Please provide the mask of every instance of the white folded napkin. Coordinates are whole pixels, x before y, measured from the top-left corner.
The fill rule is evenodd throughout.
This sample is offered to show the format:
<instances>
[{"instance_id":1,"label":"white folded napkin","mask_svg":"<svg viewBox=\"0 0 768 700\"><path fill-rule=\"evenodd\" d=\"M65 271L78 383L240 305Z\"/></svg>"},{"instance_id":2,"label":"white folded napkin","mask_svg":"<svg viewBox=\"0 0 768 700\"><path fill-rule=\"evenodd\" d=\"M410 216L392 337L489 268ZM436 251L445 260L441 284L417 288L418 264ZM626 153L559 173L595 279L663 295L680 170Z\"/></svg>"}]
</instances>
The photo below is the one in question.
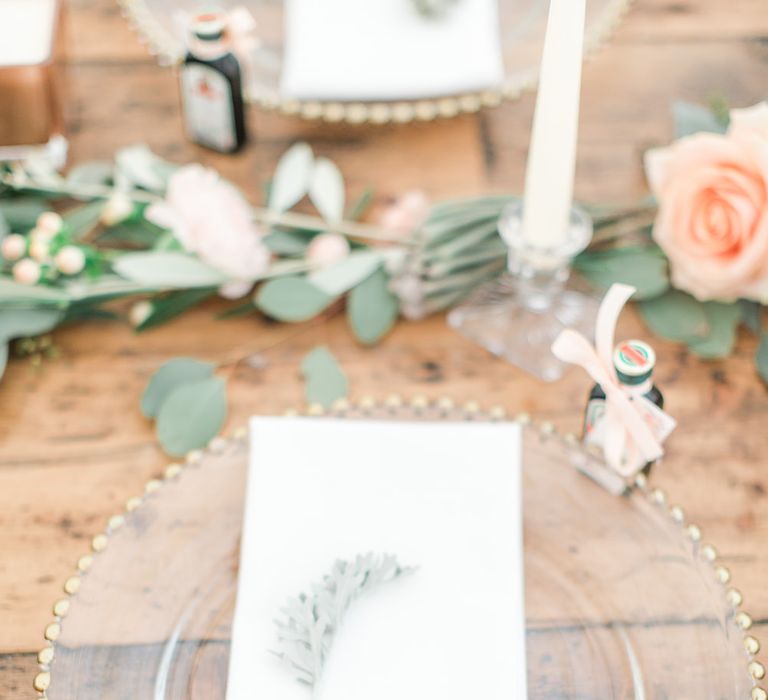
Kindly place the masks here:
<instances>
[{"instance_id":1,"label":"white folded napkin","mask_svg":"<svg viewBox=\"0 0 768 700\"><path fill-rule=\"evenodd\" d=\"M468 700L523 700L526 696L523 596L519 428L511 424L392 423L255 417L251 424L251 454L227 700L362 700ZM366 552L394 553L402 564L418 566L417 572L382 586L354 601L333 643L318 695L298 682L269 650L278 648L275 621L288 598L307 591L328 572L336 559L349 559Z\"/></svg>"},{"instance_id":2,"label":"white folded napkin","mask_svg":"<svg viewBox=\"0 0 768 700\"><path fill-rule=\"evenodd\" d=\"M285 0L285 52L281 86L284 96L299 99L338 100L383 100L414 99L446 95L498 86L502 82L504 72L500 45L497 0L459 0L441 17L425 18L418 13L411 0Z\"/></svg>"}]
</instances>

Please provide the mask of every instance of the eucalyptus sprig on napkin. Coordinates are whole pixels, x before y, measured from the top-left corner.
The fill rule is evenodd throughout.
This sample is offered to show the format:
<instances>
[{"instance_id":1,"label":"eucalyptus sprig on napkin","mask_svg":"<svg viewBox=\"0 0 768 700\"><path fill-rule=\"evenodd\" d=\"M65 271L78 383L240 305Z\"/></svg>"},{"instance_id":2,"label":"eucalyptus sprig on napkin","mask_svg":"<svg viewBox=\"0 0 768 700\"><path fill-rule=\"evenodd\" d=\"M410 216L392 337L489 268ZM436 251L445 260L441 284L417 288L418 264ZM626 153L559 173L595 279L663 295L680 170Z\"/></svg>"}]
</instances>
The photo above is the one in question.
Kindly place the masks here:
<instances>
[{"instance_id":1,"label":"eucalyptus sprig on napkin","mask_svg":"<svg viewBox=\"0 0 768 700\"><path fill-rule=\"evenodd\" d=\"M272 652L284 662L299 682L313 686L319 681L334 639L339 630L345 614L352 603L365 593L385 583L391 582L417 571L414 567L402 566L394 555L369 553L357 555L353 561L338 560L321 582L313 586L310 591L301 593L289 599L282 611L284 617L275 621L278 631L278 648Z\"/></svg>"}]
</instances>

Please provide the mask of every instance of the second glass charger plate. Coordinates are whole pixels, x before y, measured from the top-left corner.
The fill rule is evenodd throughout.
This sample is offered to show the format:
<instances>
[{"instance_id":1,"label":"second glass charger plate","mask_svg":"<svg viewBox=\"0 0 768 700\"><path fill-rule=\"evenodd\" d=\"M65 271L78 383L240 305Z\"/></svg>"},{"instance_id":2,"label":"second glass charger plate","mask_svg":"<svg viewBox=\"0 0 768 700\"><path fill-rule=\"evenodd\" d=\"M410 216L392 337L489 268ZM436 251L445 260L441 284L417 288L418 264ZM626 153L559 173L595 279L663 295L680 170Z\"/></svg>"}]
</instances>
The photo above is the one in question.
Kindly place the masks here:
<instances>
[{"instance_id":1,"label":"second glass charger plate","mask_svg":"<svg viewBox=\"0 0 768 700\"><path fill-rule=\"evenodd\" d=\"M558 435L549 423L536 425L522 416L525 560L527 662L530 699L668 700L765 700L765 693L757 684L763 667L752 656L759 648L740 594L696 525L686 522L683 510L643 482L626 496L612 496L571 466L580 448L574 440ZM247 435L240 434L230 439L215 439L207 450L191 454L184 464L170 464L163 478L149 482L143 496L129 500L126 512L111 518L106 531L93 537L92 551L79 561L77 571L64 584L66 595L54 605L55 618L45 630L47 644L40 653L41 670L33 684L49 700L221 699L225 698L230 630L236 593L239 544L248 453ZM446 400L434 403L371 402L339 406L332 414L350 419L421 420L507 420L500 409L484 412L473 403L459 409Z\"/></svg>"}]
</instances>

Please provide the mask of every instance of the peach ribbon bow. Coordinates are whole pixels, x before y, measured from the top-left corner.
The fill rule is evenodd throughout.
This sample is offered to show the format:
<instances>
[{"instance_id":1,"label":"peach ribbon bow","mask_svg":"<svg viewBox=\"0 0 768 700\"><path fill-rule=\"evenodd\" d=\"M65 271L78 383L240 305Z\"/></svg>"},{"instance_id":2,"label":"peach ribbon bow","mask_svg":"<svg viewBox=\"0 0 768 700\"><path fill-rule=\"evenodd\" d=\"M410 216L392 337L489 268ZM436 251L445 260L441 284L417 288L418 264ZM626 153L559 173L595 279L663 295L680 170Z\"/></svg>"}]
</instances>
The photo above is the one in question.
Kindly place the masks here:
<instances>
[{"instance_id":1,"label":"peach ribbon bow","mask_svg":"<svg viewBox=\"0 0 768 700\"><path fill-rule=\"evenodd\" d=\"M622 309L636 289L628 285L613 284L602 301L597 317L594 346L582 335L570 329L563 330L552 345L552 353L564 362L581 366L602 388L606 396L604 456L608 465L624 477L632 476L646 463L657 459L663 455L662 442L674 426L674 421L644 397L632 394L618 379L612 357L616 322Z\"/></svg>"}]
</instances>

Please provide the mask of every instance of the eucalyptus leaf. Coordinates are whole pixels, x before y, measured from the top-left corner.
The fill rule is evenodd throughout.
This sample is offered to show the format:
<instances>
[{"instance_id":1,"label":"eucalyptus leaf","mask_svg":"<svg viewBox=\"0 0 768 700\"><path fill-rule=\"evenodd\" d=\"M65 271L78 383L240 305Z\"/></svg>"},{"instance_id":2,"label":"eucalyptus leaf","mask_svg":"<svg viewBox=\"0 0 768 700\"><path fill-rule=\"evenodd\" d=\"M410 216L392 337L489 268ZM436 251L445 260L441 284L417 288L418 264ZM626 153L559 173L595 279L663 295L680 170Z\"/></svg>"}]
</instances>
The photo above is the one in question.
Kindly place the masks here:
<instances>
[{"instance_id":1,"label":"eucalyptus leaf","mask_svg":"<svg viewBox=\"0 0 768 700\"><path fill-rule=\"evenodd\" d=\"M65 223L72 231L76 239L79 239L92 230L94 226L98 223L105 204L104 200L95 200L70 209L64 213L62 217Z\"/></svg>"},{"instance_id":2,"label":"eucalyptus leaf","mask_svg":"<svg viewBox=\"0 0 768 700\"><path fill-rule=\"evenodd\" d=\"M309 196L312 202L325 220L334 223L343 220L345 201L345 188L344 179L338 167L328 158L320 157L315 160L309 184Z\"/></svg>"},{"instance_id":3,"label":"eucalyptus leaf","mask_svg":"<svg viewBox=\"0 0 768 700\"><path fill-rule=\"evenodd\" d=\"M204 447L219 433L225 421L227 409L226 389L224 380L216 376L200 380L182 384L173 389L164 401L158 411L156 428L159 441L167 453L174 456L182 456L191 450Z\"/></svg>"},{"instance_id":4,"label":"eucalyptus leaf","mask_svg":"<svg viewBox=\"0 0 768 700\"><path fill-rule=\"evenodd\" d=\"M265 314L280 321L289 322L298 322L307 320L314 317L330 305L335 299L312 284L305 277L291 276L286 276L269 280L260 286L255 296L255 304Z\"/></svg>"},{"instance_id":5,"label":"eucalyptus leaf","mask_svg":"<svg viewBox=\"0 0 768 700\"><path fill-rule=\"evenodd\" d=\"M756 355L756 362L758 373L764 382L768 383L768 332L763 332L760 341Z\"/></svg>"},{"instance_id":6,"label":"eucalyptus leaf","mask_svg":"<svg viewBox=\"0 0 768 700\"><path fill-rule=\"evenodd\" d=\"M0 310L10 305L16 306L25 305L33 306L43 304L47 304L64 308L69 302L69 298L66 292L58 288L39 285L23 285L6 278L0 278Z\"/></svg>"},{"instance_id":7,"label":"eucalyptus leaf","mask_svg":"<svg viewBox=\"0 0 768 700\"><path fill-rule=\"evenodd\" d=\"M672 106L676 135L679 138L702 132L725 133L727 126L721 121L711 109L698 104L682 101L675 101Z\"/></svg>"},{"instance_id":8,"label":"eucalyptus leaf","mask_svg":"<svg viewBox=\"0 0 768 700\"><path fill-rule=\"evenodd\" d=\"M620 282L634 286L638 290L633 297L637 300L649 299L661 295L670 288L667 260L661 251L654 247L645 247L641 248L620 248L594 253L585 253L576 258L575 269L599 290L607 290L614 283Z\"/></svg>"},{"instance_id":9,"label":"eucalyptus leaf","mask_svg":"<svg viewBox=\"0 0 768 700\"><path fill-rule=\"evenodd\" d=\"M311 273L307 277L309 282L331 296L340 296L370 276L382 263L382 257L379 253L369 250L355 251L341 260Z\"/></svg>"},{"instance_id":10,"label":"eucalyptus leaf","mask_svg":"<svg viewBox=\"0 0 768 700\"><path fill-rule=\"evenodd\" d=\"M172 359L161 366L152 376L143 394L141 401L141 410L146 417L153 418L157 416L161 407L172 391L182 385L203 380L212 377L215 367L213 363L205 362L190 358L181 357Z\"/></svg>"},{"instance_id":11,"label":"eucalyptus leaf","mask_svg":"<svg viewBox=\"0 0 768 700\"><path fill-rule=\"evenodd\" d=\"M375 344L392 328L396 321L399 313L399 303L397 298L389 289L389 278L382 269L378 269L373 274L352 290L349 296L347 307L347 315L352 330L357 339L364 344L369 345Z\"/></svg>"},{"instance_id":12,"label":"eucalyptus leaf","mask_svg":"<svg viewBox=\"0 0 768 700\"><path fill-rule=\"evenodd\" d=\"M24 232L34 227L39 216L49 209L46 200L39 197L29 196L21 196L0 201L0 212L12 231L19 232Z\"/></svg>"},{"instance_id":13,"label":"eucalyptus leaf","mask_svg":"<svg viewBox=\"0 0 768 700\"><path fill-rule=\"evenodd\" d=\"M9 355L9 343L0 341L0 380L4 374L6 368Z\"/></svg>"},{"instance_id":14,"label":"eucalyptus leaf","mask_svg":"<svg viewBox=\"0 0 768 700\"><path fill-rule=\"evenodd\" d=\"M348 392L348 380L335 358L327 347L321 346L312 350L302 361L301 369L305 380L305 396L308 404L319 404L327 408L331 406L334 401L346 397Z\"/></svg>"},{"instance_id":15,"label":"eucalyptus leaf","mask_svg":"<svg viewBox=\"0 0 768 700\"><path fill-rule=\"evenodd\" d=\"M160 194L165 191L169 178L178 167L164 160L151 151L146 144L136 144L118 150L115 157L117 169L115 177L125 184L131 187L136 187Z\"/></svg>"},{"instance_id":16,"label":"eucalyptus leaf","mask_svg":"<svg viewBox=\"0 0 768 700\"><path fill-rule=\"evenodd\" d=\"M271 210L281 212L288 210L304 197L308 189L313 167L314 157L311 149L307 143L296 143L285 152L278 163L270 188L268 204Z\"/></svg>"},{"instance_id":17,"label":"eucalyptus leaf","mask_svg":"<svg viewBox=\"0 0 768 700\"><path fill-rule=\"evenodd\" d=\"M736 341L738 327L741 321L741 311L737 303L708 302L703 305L709 327L709 334L703 339L690 342L689 346L692 352L698 356L707 359L724 358L731 354Z\"/></svg>"},{"instance_id":18,"label":"eucalyptus leaf","mask_svg":"<svg viewBox=\"0 0 768 700\"><path fill-rule=\"evenodd\" d=\"M654 333L666 339L689 343L706 338L710 332L710 327L704 304L696 300L689 295L677 290L671 290L661 296L639 302L638 307L642 317Z\"/></svg>"},{"instance_id":19,"label":"eucalyptus leaf","mask_svg":"<svg viewBox=\"0 0 768 700\"><path fill-rule=\"evenodd\" d=\"M36 336L52 330L63 318L63 312L57 309L35 308L23 310L6 309L0 310L0 343L8 341L15 338Z\"/></svg>"},{"instance_id":20,"label":"eucalyptus leaf","mask_svg":"<svg viewBox=\"0 0 768 700\"><path fill-rule=\"evenodd\" d=\"M0 239L1 239L8 235L12 232L10 225L0 209Z\"/></svg>"},{"instance_id":21,"label":"eucalyptus leaf","mask_svg":"<svg viewBox=\"0 0 768 700\"><path fill-rule=\"evenodd\" d=\"M277 255L288 256L303 256L314 234L313 232L308 232L300 230L292 230L274 229L262 239L265 245L269 248L271 252Z\"/></svg>"},{"instance_id":22,"label":"eucalyptus leaf","mask_svg":"<svg viewBox=\"0 0 768 700\"><path fill-rule=\"evenodd\" d=\"M77 165L71 169L67 175L66 180L67 186L75 188L84 185L104 185L111 182L114 174L114 164L109 161L88 161Z\"/></svg>"},{"instance_id":23,"label":"eucalyptus leaf","mask_svg":"<svg viewBox=\"0 0 768 700\"><path fill-rule=\"evenodd\" d=\"M125 253L112 264L115 272L126 279L145 285L162 288L189 288L218 286L228 280L221 272L207 265L197 258L180 252L164 251Z\"/></svg>"},{"instance_id":24,"label":"eucalyptus leaf","mask_svg":"<svg viewBox=\"0 0 768 700\"><path fill-rule=\"evenodd\" d=\"M741 312L742 321L755 334L760 335L762 330L762 323L761 319L762 311L762 307L758 302L744 299L738 301Z\"/></svg>"}]
</instances>

